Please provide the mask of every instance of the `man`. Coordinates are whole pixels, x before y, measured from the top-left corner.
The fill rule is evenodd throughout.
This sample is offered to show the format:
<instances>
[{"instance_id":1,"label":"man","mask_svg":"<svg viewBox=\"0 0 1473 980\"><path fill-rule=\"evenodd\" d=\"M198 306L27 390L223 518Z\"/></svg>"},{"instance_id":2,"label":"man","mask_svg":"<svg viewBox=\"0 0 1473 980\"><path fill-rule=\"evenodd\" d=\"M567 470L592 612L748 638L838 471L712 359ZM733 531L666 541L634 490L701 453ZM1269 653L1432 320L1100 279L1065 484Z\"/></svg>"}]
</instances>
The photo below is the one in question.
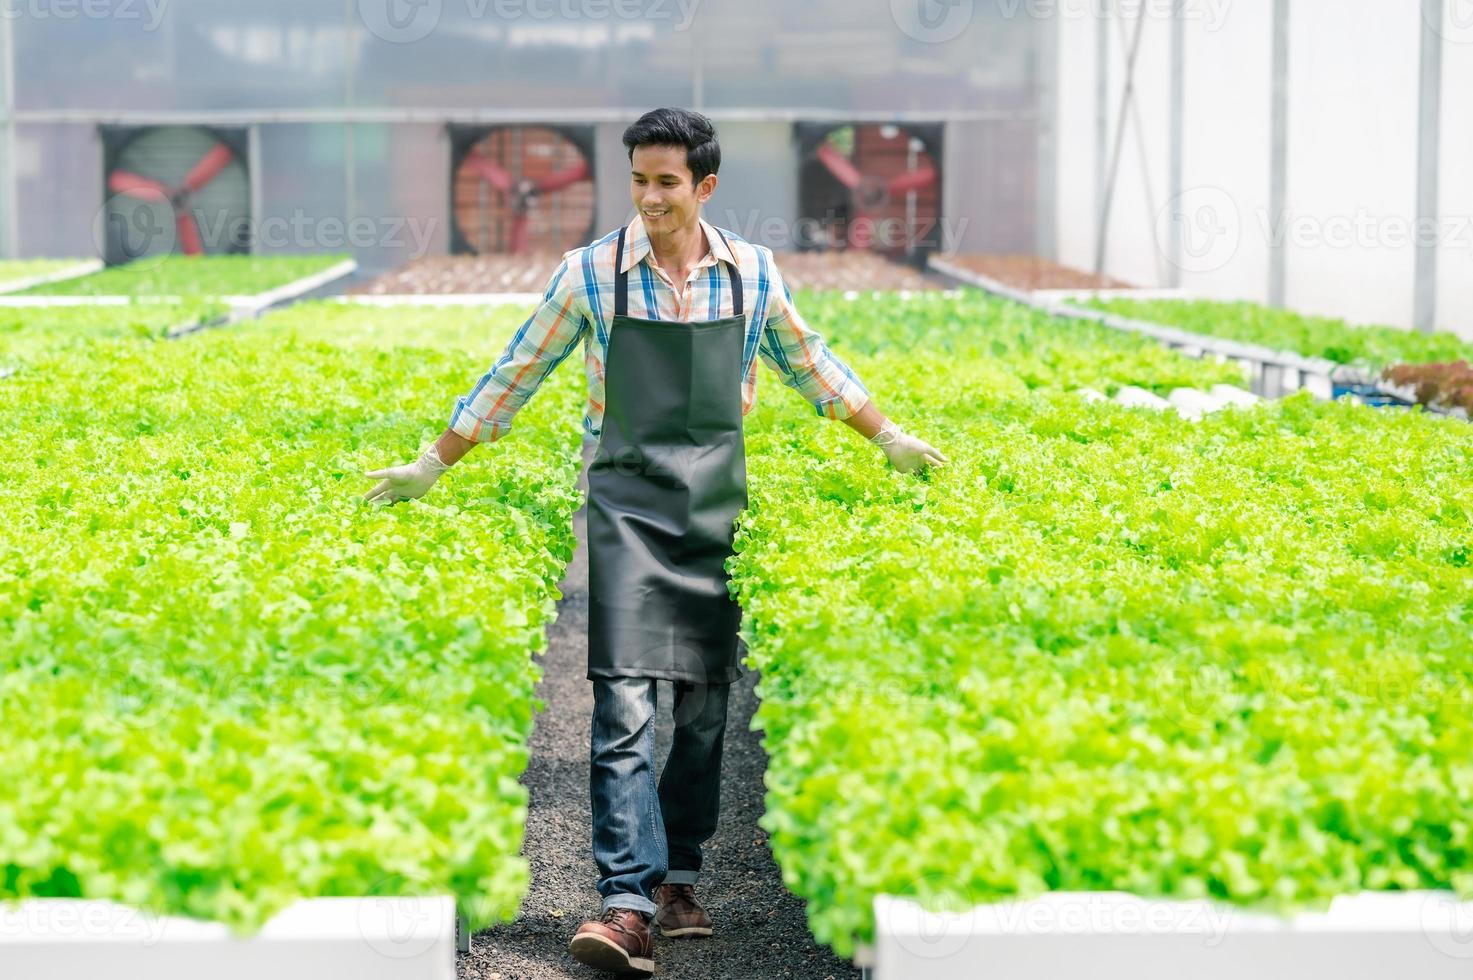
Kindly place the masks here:
<instances>
[{"instance_id":1,"label":"man","mask_svg":"<svg viewBox=\"0 0 1473 980\"><path fill-rule=\"evenodd\" d=\"M937 449L905 433L881 414L861 382L799 315L768 250L704 222L700 209L717 187L720 150L711 121L694 111L658 108L625 131L636 217L626 227L564 255L540 305L469 394L458 400L445 433L413 463L366 474L381 480L365 498L385 502L419 497L474 445L504 437L516 412L581 340L589 388L584 428L599 444L588 470L589 678L594 684L590 787L601 916L580 925L569 946L578 961L617 972L653 972L650 920L668 937L710 936L713 923L694 895L704 845L717 826L720 767L730 683L743 675L738 639L741 610L729 594L724 562L732 554L735 517L748 504L742 421L754 404L758 357L828 418L841 420L883 448L892 466L905 472L948 462ZM673 682L677 728L664 772L656 786L653 753L657 680Z\"/></svg>"}]
</instances>

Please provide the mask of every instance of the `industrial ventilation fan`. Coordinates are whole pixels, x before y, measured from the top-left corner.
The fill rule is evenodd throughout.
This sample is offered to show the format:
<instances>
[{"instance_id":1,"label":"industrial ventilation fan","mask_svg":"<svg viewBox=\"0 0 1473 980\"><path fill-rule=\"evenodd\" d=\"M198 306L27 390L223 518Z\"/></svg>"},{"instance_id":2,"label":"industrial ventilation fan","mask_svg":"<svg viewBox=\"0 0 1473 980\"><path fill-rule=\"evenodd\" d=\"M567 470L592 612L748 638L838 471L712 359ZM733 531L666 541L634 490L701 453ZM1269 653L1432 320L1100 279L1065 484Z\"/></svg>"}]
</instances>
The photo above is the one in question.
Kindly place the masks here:
<instances>
[{"instance_id":1,"label":"industrial ventilation fan","mask_svg":"<svg viewBox=\"0 0 1473 980\"><path fill-rule=\"evenodd\" d=\"M871 249L891 257L924 264L926 255L940 247L942 127L938 124L867 124L799 123L794 131L801 155L797 246L801 249L846 248Z\"/></svg>"},{"instance_id":2,"label":"industrial ventilation fan","mask_svg":"<svg viewBox=\"0 0 1473 980\"><path fill-rule=\"evenodd\" d=\"M251 249L251 206L245 130L197 126L102 126L99 133L104 148L105 200L100 242L107 264L118 264L163 251L187 255L246 253Z\"/></svg>"},{"instance_id":3,"label":"industrial ventilation fan","mask_svg":"<svg viewBox=\"0 0 1473 980\"><path fill-rule=\"evenodd\" d=\"M595 213L593 137L592 128L533 125L477 126L450 126L453 171L451 175L452 252L462 254L562 252L586 243L593 236Z\"/></svg>"}]
</instances>

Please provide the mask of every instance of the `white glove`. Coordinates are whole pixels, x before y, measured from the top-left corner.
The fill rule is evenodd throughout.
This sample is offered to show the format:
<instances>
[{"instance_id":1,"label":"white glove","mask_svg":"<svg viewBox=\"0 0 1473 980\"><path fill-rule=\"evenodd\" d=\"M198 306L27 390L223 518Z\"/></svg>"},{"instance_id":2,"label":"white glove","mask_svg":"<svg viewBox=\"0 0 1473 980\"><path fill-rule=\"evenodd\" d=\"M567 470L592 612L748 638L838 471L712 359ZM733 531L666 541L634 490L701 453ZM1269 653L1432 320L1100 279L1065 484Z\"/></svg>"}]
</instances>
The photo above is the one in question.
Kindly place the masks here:
<instances>
[{"instance_id":1,"label":"white glove","mask_svg":"<svg viewBox=\"0 0 1473 980\"><path fill-rule=\"evenodd\" d=\"M412 463L371 471L364 475L369 478L380 479L379 483L363 496L363 500L374 503L392 503L406 499L416 499L425 495L438 479L449 467L440 458L435 447L431 445Z\"/></svg>"},{"instance_id":2,"label":"white glove","mask_svg":"<svg viewBox=\"0 0 1473 980\"><path fill-rule=\"evenodd\" d=\"M880 432L868 440L882 447L893 468L904 473L909 473L927 465L939 468L949 461L941 452L927 443L906 433L895 422L887 420Z\"/></svg>"}]
</instances>

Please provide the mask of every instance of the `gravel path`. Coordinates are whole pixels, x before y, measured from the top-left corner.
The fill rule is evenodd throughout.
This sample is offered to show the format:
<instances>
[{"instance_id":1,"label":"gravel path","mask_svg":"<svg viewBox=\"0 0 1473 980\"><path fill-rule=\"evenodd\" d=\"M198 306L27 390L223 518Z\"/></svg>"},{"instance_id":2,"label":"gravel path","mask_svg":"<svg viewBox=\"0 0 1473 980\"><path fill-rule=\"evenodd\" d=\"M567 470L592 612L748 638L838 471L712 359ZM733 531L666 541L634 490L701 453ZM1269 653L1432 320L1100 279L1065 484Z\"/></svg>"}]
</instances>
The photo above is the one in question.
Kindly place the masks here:
<instances>
[{"instance_id":1,"label":"gravel path","mask_svg":"<svg viewBox=\"0 0 1473 980\"><path fill-rule=\"evenodd\" d=\"M579 964L568 955L567 943L580 922L598 913L597 870L592 857L588 761L593 688L586 678L587 584L584 513L575 516L579 546L564 578L558 616L550 631L539 695L547 706L537 717L524 784L530 789L530 803L524 852L531 865L531 887L515 922L476 934L470 953L458 956L459 980L550 980L554 978L605 978L614 976ZM789 977L799 980L859 980L860 971L814 942L806 927L803 901L786 891L757 820L763 810L765 758L758 733L748 727L757 703L752 671L732 691L724 750L721 813L717 835L707 844L698 895L714 917L714 937L702 940L665 940L655 935L656 975L705 980L762 980ZM670 746L672 692L669 683L660 683L656 758L661 766ZM584 443L585 463L591 456L591 443ZM579 486L586 490L586 467Z\"/></svg>"}]
</instances>

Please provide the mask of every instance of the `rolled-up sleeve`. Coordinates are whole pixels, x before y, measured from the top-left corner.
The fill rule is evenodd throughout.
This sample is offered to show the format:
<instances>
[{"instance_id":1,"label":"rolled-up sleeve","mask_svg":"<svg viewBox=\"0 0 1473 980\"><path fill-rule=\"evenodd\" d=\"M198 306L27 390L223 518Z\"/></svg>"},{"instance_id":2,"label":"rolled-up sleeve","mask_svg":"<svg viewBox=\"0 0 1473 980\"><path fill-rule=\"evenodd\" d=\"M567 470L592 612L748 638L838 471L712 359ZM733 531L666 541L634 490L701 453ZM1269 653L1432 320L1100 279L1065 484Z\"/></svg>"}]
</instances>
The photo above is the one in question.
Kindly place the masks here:
<instances>
[{"instance_id":1,"label":"rolled-up sleeve","mask_svg":"<svg viewBox=\"0 0 1473 980\"><path fill-rule=\"evenodd\" d=\"M449 423L451 430L474 442L493 442L509 432L514 416L558 365L576 348L589 323L584 305L570 278L570 259L576 251L567 254L550 279L541 302L529 318L522 324L499 357L468 394L457 399Z\"/></svg>"},{"instance_id":2,"label":"rolled-up sleeve","mask_svg":"<svg viewBox=\"0 0 1473 980\"><path fill-rule=\"evenodd\" d=\"M770 250L763 248L763 257L769 264L773 292L759 344L759 354L763 362L779 374L784 384L798 392L813 405L819 415L834 419L845 419L862 409L870 397L868 390L853 371L829 349L822 335L807 325L793 303L791 292L777 269Z\"/></svg>"}]
</instances>

